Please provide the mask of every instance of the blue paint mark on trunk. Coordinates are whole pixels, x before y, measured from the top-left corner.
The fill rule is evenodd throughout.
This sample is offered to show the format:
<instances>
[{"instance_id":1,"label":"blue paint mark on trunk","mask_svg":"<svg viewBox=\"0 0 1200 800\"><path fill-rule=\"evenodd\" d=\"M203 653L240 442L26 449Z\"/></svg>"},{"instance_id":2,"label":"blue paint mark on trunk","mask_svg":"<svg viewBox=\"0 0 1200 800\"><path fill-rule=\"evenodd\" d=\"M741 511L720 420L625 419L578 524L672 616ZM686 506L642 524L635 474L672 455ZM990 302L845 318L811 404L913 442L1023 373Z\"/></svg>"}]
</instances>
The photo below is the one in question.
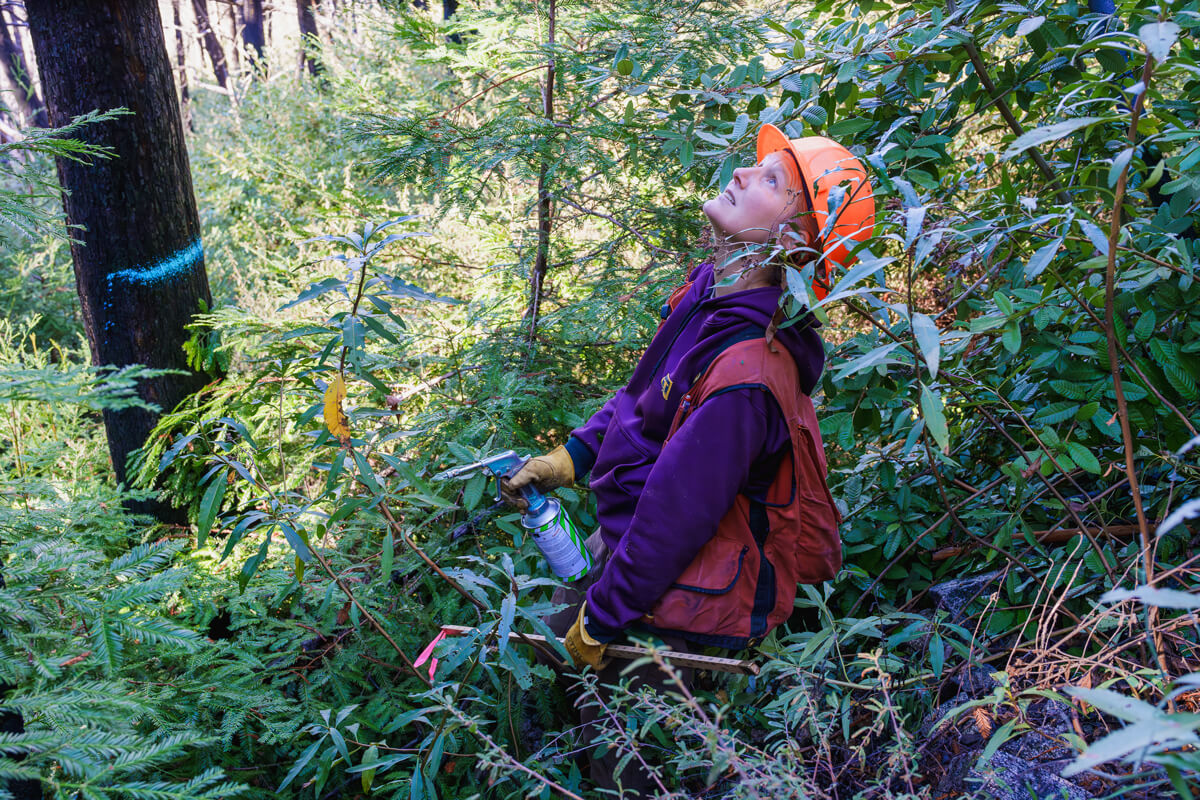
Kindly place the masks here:
<instances>
[{"instance_id":1,"label":"blue paint mark on trunk","mask_svg":"<svg viewBox=\"0 0 1200 800\"><path fill-rule=\"evenodd\" d=\"M107 279L110 289L117 280L133 284L149 285L188 271L194 267L203 257L202 241L198 238L188 246L163 259L110 274Z\"/></svg>"},{"instance_id":2,"label":"blue paint mark on trunk","mask_svg":"<svg viewBox=\"0 0 1200 800\"><path fill-rule=\"evenodd\" d=\"M107 276L108 297L104 304L106 311L110 311L112 306L111 299L118 284L149 286L186 274L202 261L203 257L202 241L198 238L189 245L164 258L144 264L111 273ZM110 330L114 323L111 313L106 313L105 331Z\"/></svg>"}]
</instances>

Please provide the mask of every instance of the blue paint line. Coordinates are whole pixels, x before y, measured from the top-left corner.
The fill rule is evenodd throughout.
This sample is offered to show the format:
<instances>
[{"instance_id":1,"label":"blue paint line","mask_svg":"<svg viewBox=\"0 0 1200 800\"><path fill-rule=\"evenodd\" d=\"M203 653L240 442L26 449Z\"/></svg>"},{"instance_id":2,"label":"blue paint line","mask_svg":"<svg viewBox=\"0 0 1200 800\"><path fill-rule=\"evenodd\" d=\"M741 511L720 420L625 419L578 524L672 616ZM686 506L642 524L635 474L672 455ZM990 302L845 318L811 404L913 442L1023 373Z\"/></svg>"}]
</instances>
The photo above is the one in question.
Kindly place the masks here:
<instances>
[{"instance_id":1,"label":"blue paint line","mask_svg":"<svg viewBox=\"0 0 1200 800\"><path fill-rule=\"evenodd\" d=\"M199 237L189 245L164 258L134 267L111 273L107 276L108 299L104 302L105 309L111 309L111 298L118 282L130 285L148 286L182 275L194 268L203 258L202 242ZM106 331L113 327L114 322L110 312L105 324Z\"/></svg>"},{"instance_id":2,"label":"blue paint line","mask_svg":"<svg viewBox=\"0 0 1200 800\"><path fill-rule=\"evenodd\" d=\"M168 257L150 263L108 274L107 280L110 287L118 280L130 283L147 285L189 270L203 258L202 242L197 237L191 244Z\"/></svg>"}]
</instances>

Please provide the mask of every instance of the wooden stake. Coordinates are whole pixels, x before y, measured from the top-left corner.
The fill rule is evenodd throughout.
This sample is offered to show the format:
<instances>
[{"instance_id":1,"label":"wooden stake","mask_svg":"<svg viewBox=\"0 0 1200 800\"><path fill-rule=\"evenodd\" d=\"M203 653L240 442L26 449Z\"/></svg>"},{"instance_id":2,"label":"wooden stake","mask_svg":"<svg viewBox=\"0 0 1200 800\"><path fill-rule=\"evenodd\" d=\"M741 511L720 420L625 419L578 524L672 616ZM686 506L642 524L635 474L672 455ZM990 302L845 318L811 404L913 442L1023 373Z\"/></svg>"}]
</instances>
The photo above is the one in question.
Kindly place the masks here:
<instances>
[{"instance_id":1,"label":"wooden stake","mask_svg":"<svg viewBox=\"0 0 1200 800\"><path fill-rule=\"evenodd\" d=\"M760 672L758 664L750 660L741 660L696 654L675 652L668 649L662 649L658 651L667 661L680 666L741 674L756 675ZM634 660L648 656L651 652L647 648L625 645L609 645L605 650L605 656L626 660ZM547 643L546 637L534 634L523 634L509 632L509 641L519 643L527 640L532 642ZM452 625L443 625L441 629L449 636L461 636L475 629L466 626ZM559 637L558 642L563 642Z\"/></svg>"}]
</instances>

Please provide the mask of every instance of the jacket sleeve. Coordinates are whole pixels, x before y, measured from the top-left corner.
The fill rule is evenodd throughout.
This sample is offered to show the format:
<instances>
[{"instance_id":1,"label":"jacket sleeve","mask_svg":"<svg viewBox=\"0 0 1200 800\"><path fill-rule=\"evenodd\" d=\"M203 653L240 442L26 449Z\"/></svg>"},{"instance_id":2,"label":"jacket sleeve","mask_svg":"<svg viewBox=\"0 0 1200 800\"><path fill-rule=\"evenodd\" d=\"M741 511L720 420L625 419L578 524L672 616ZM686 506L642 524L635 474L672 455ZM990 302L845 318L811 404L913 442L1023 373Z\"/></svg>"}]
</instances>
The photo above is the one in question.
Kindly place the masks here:
<instances>
[{"instance_id":1,"label":"jacket sleeve","mask_svg":"<svg viewBox=\"0 0 1200 800\"><path fill-rule=\"evenodd\" d=\"M622 387L584 425L572 431L564 446L572 458L576 480L590 472L600 448L600 442L608 426L618 400L625 391Z\"/></svg>"},{"instance_id":2,"label":"jacket sleeve","mask_svg":"<svg viewBox=\"0 0 1200 800\"><path fill-rule=\"evenodd\" d=\"M599 580L588 590L589 632L598 639L609 640L649 611L709 540L747 482L755 460L771 455L789 435L779 406L766 390L746 387L710 397L697 408L665 444L650 473L629 526L610 557Z\"/></svg>"}]
</instances>

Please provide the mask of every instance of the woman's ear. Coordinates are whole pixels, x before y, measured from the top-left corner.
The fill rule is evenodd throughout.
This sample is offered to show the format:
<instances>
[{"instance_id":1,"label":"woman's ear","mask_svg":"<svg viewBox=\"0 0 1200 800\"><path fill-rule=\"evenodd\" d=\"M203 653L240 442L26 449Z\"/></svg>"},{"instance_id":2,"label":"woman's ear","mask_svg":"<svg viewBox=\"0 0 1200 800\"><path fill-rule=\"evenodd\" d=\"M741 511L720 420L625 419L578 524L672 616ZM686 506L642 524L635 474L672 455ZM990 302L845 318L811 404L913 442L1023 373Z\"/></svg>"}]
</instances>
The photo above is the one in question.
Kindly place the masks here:
<instances>
[{"instance_id":1,"label":"woman's ear","mask_svg":"<svg viewBox=\"0 0 1200 800\"><path fill-rule=\"evenodd\" d=\"M794 222L782 226L779 240L789 260L795 263L802 263L811 259L814 242L814 237L811 231L807 230L807 226L797 227Z\"/></svg>"}]
</instances>

